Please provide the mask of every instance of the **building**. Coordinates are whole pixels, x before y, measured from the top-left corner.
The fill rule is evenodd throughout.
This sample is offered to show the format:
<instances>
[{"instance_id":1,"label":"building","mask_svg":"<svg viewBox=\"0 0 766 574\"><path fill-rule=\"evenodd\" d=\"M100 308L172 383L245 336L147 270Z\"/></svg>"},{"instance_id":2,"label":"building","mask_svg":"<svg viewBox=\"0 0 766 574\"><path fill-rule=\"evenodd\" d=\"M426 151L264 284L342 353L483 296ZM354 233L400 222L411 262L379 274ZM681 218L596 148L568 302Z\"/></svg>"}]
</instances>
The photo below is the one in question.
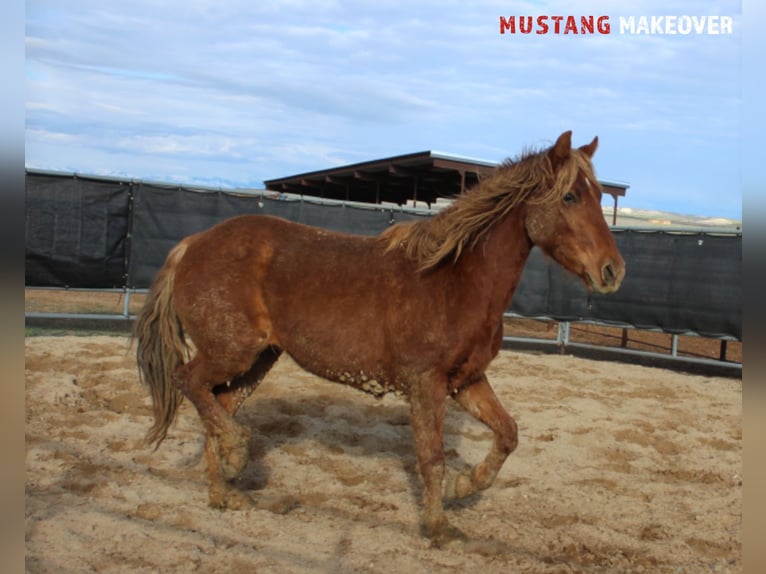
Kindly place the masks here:
<instances>
[{"instance_id":1,"label":"building","mask_svg":"<svg viewBox=\"0 0 766 574\"><path fill-rule=\"evenodd\" d=\"M496 163L428 151L423 151L294 175L265 181L266 189L273 191L349 201L373 203L388 203L430 206L439 198L450 198L460 194L474 185L483 177L488 175L497 167ZM625 196L628 184L601 181L604 192L614 197L613 225L615 221L618 197Z\"/></svg>"}]
</instances>

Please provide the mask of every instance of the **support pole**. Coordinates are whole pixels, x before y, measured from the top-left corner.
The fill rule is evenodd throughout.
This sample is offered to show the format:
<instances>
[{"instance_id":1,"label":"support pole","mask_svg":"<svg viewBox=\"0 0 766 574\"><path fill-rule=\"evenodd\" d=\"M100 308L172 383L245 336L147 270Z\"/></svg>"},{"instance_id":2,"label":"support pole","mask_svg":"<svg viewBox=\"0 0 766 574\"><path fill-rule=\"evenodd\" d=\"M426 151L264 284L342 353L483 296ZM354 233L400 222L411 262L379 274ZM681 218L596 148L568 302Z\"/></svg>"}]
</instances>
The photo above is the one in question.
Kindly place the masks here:
<instances>
[{"instance_id":1,"label":"support pole","mask_svg":"<svg viewBox=\"0 0 766 574\"><path fill-rule=\"evenodd\" d=\"M569 342L570 327L570 323L566 321L558 323L557 343L560 348L562 354Z\"/></svg>"},{"instance_id":2,"label":"support pole","mask_svg":"<svg viewBox=\"0 0 766 574\"><path fill-rule=\"evenodd\" d=\"M126 287L125 291L123 311L123 314L127 319L130 315L130 304L131 290Z\"/></svg>"},{"instance_id":3,"label":"support pole","mask_svg":"<svg viewBox=\"0 0 766 574\"><path fill-rule=\"evenodd\" d=\"M720 343L720 347L719 360L723 362L727 361L726 357L727 353L727 345L728 341L726 339L722 339Z\"/></svg>"}]
</instances>

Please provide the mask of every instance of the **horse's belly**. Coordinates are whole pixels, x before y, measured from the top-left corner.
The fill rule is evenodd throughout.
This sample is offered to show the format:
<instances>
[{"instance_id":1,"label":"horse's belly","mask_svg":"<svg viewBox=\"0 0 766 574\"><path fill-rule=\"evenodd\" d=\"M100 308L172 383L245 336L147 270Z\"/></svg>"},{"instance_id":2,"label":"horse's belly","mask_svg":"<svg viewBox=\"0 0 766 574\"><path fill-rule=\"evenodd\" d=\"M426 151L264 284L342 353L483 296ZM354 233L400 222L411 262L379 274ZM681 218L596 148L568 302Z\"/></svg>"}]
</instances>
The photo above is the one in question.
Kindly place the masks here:
<instances>
[{"instance_id":1,"label":"horse's belly","mask_svg":"<svg viewBox=\"0 0 766 574\"><path fill-rule=\"evenodd\" d=\"M383 359L383 341L379 334L367 333L363 335L353 336L352 329L345 328L331 333L329 329L314 333L304 329L294 329L280 342L285 351L304 369L328 380L350 386L379 397L389 393L406 394L408 387L407 381L401 376L389 369Z\"/></svg>"},{"instance_id":2,"label":"horse's belly","mask_svg":"<svg viewBox=\"0 0 766 574\"><path fill-rule=\"evenodd\" d=\"M407 386L404 381L392 381L385 375L371 371L360 370L356 371L351 367L347 370L340 370L330 369L323 375L326 379L343 384L347 385L370 394L378 398L390 393L398 395L407 395Z\"/></svg>"}]
</instances>

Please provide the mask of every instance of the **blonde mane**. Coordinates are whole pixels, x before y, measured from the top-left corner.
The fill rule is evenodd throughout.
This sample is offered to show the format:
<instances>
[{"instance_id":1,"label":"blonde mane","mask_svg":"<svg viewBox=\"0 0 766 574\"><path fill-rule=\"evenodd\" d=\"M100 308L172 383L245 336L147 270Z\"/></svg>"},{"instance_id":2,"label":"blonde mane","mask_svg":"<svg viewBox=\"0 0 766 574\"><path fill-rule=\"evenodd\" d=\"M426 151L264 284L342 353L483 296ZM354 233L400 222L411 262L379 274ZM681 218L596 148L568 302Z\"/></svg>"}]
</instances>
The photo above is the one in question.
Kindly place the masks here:
<instances>
[{"instance_id":1,"label":"blonde mane","mask_svg":"<svg viewBox=\"0 0 766 574\"><path fill-rule=\"evenodd\" d=\"M571 189L580 170L592 181L596 181L589 156L574 147L568 158L554 171L547 149L542 151L526 151L517 159L507 159L488 177L462 195L456 198L454 203L432 218L422 221L397 224L386 230L379 237L386 242L387 252L401 246L409 258L417 262L419 270L423 271L434 267L449 258L456 262L464 250L472 248L487 234L494 224L501 220L515 208L525 202L540 204L555 202Z\"/></svg>"}]
</instances>

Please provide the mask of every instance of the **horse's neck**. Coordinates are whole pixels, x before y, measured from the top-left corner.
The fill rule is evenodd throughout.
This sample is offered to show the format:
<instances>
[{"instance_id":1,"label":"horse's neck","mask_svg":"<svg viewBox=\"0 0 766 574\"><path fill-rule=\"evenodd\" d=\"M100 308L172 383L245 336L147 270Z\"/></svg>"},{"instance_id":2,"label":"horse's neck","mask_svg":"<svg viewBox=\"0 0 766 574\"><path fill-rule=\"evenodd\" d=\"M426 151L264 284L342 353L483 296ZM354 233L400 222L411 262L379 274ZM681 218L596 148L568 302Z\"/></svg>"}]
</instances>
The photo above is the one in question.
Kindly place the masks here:
<instances>
[{"instance_id":1,"label":"horse's neck","mask_svg":"<svg viewBox=\"0 0 766 574\"><path fill-rule=\"evenodd\" d=\"M502 314L507 308L521 277L523 269L533 246L525 230L523 210L518 208L494 224L487 234L475 247L462 255L459 263L463 268L463 272L480 275L480 280L474 283L479 287L473 296L483 299L492 314Z\"/></svg>"}]
</instances>

